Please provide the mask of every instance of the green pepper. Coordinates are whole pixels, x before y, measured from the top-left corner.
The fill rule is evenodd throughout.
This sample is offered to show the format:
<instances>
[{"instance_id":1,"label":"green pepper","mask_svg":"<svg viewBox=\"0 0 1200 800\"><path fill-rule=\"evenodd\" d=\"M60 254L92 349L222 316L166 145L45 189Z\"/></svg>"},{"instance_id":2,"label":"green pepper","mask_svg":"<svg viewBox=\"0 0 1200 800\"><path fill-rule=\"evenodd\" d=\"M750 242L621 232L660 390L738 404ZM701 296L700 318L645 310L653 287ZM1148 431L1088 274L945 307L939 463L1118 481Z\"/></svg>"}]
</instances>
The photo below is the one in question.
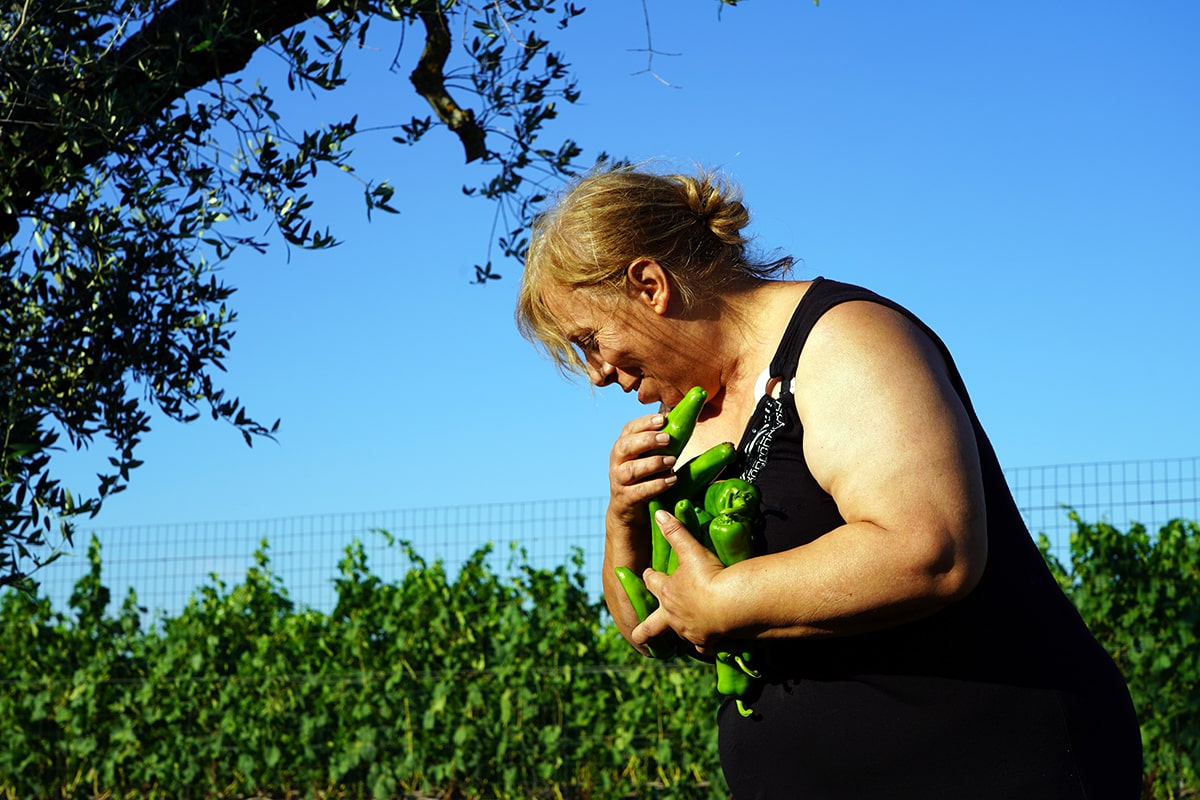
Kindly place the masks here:
<instances>
[{"instance_id":1,"label":"green pepper","mask_svg":"<svg viewBox=\"0 0 1200 800\"><path fill-rule=\"evenodd\" d=\"M761 495L757 487L741 479L728 479L712 483L706 491L704 501L705 510L714 516L707 526L712 549L724 565L729 566L754 556L753 523L758 512ZM754 711L745 704L745 697L751 689L754 681L762 676L751 664L753 654L748 649L740 652L719 651L716 658L718 693L735 698L738 714L749 717Z\"/></svg>"},{"instance_id":2,"label":"green pepper","mask_svg":"<svg viewBox=\"0 0 1200 800\"><path fill-rule=\"evenodd\" d=\"M745 652L741 654L733 654L733 660L742 671L751 678L758 679L762 677L761 673L756 669L751 666L750 661L753 655L751 652Z\"/></svg>"},{"instance_id":3,"label":"green pepper","mask_svg":"<svg viewBox=\"0 0 1200 800\"><path fill-rule=\"evenodd\" d=\"M715 552L726 566L753 556L752 524L758 509L761 493L751 484L741 479L714 480L737 454L733 443L722 443L711 448L678 468L676 484L648 503L651 527L651 565L656 571L672 574L678 565L678 557L664 537L656 519L658 509L668 509L707 548ZM719 693L734 697L740 714L747 717L753 713L743 701L759 675L750 664L752 654L748 651L737 653L721 651L715 659ZM678 456L687 444L708 394L700 387L694 387L668 415L664 428L670 438L669 444L651 453ZM626 568L619 566L617 575L641 622L658 606L658 601L646 588L643 581ZM657 659L665 646L670 648L667 658L679 651L680 640L674 634L665 645L656 640L650 654Z\"/></svg>"},{"instance_id":4,"label":"green pepper","mask_svg":"<svg viewBox=\"0 0 1200 800\"><path fill-rule=\"evenodd\" d=\"M713 516L746 514L755 515L762 497L758 488L743 479L731 478L714 482L706 488L703 505Z\"/></svg>"},{"instance_id":5,"label":"green pepper","mask_svg":"<svg viewBox=\"0 0 1200 800\"><path fill-rule=\"evenodd\" d=\"M712 548L724 566L731 566L754 556L753 525L751 521L741 516L723 515L712 518L708 530Z\"/></svg>"},{"instance_id":6,"label":"green pepper","mask_svg":"<svg viewBox=\"0 0 1200 800\"><path fill-rule=\"evenodd\" d=\"M641 577L625 566L616 566L614 571L638 618L639 623L644 622L646 618L658 608L659 603L656 597L647 589Z\"/></svg>"},{"instance_id":7,"label":"green pepper","mask_svg":"<svg viewBox=\"0 0 1200 800\"><path fill-rule=\"evenodd\" d=\"M707 399L707 392L701 387L697 386L692 388L676 406L669 411L663 429L670 437L669 443L660 448L650 451L647 455L666 455L677 456L681 453L692 434L699 415Z\"/></svg>"},{"instance_id":8,"label":"green pepper","mask_svg":"<svg viewBox=\"0 0 1200 800\"><path fill-rule=\"evenodd\" d=\"M674 511L676 504L681 500L692 498L706 487L736 455L734 444L726 442L710 448L689 461L676 471L677 483L661 495L648 501L648 509L650 517L652 554L651 565L657 572L667 572L671 550L655 518L659 508Z\"/></svg>"},{"instance_id":9,"label":"green pepper","mask_svg":"<svg viewBox=\"0 0 1200 800\"><path fill-rule=\"evenodd\" d=\"M651 528L651 566L656 571L666 573L672 550L661 530L656 518L657 511L665 506L658 499L652 499L649 503L649 509Z\"/></svg>"},{"instance_id":10,"label":"green pepper","mask_svg":"<svg viewBox=\"0 0 1200 800\"><path fill-rule=\"evenodd\" d=\"M705 492L704 506L706 511L714 516L708 526L711 548L726 567L754 556L753 519L757 514L761 496L758 488L744 480L732 478L712 483Z\"/></svg>"},{"instance_id":11,"label":"green pepper","mask_svg":"<svg viewBox=\"0 0 1200 800\"><path fill-rule=\"evenodd\" d=\"M637 616L639 623L644 622L649 615L659 607L659 601L646 587L641 577L625 566L616 566L614 571ZM660 659L669 659L677 652L678 636L672 633L658 638L646 645L651 658Z\"/></svg>"},{"instance_id":12,"label":"green pepper","mask_svg":"<svg viewBox=\"0 0 1200 800\"><path fill-rule=\"evenodd\" d=\"M677 482L662 495L670 498L671 505L681 499L690 499L699 506L703 504L703 494L708 486L724 468L736 458L736 448L732 442L725 442L713 446L676 469ZM695 498L700 494L700 502Z\"/></svg>"},{"instance_id":13,"label":"green pepper","mask_svg":"<svg viewBox=\"0 0 1200 800\"><path fill-rule=\"evenodd\" d=\"M712 518L703 508L697 508L689 499L681 499L675 504L674 515L691 534L694 538L711 551L711 544L708 533L708 525Z\"/></svg>"},{"instance_id":14,"label":"green pepper","mask_svg":"<svg viewBox=\"0 0 1200 800\"><path fill-rule=\"evenodd\" d=\"M746 717L752 715L753 710L745 704L745 698L752 688L752 682L758 675L747 671L741 666L741 662L748 658L749 654L736 654L729 652L718 652L715 663L717 678L717 690L721 695L734 698L740 715Z\"/></svg>"}]
</instances>

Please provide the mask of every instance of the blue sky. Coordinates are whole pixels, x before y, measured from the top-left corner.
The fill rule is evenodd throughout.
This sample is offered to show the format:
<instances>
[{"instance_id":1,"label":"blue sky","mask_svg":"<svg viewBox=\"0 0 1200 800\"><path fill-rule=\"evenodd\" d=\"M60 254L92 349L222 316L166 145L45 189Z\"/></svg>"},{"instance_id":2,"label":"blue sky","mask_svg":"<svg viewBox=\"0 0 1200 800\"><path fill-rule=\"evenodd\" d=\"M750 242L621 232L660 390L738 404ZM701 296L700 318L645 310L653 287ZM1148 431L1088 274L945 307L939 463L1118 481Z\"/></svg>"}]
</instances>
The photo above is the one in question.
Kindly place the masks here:
<instances>
[{"instance_id":1,"label":"blue sky","mask_svg":"<svg viewBox=\"0 0 1200 800\"><path fill-rule=\"evenodd\" d=\"M927 2L750 0L719 12L716 2L647 0L658 79L647 72L646 30L640 1L595 2L557 42L579 74L582 101L564 108L544 139L575 138L587 151L724 169L744 187L759 247L796 256L796 278L823 275L868 286L907 305L944 337L966 379L976 407L1006 467L1194 456L1200 452L1197 299L1200 280L1200 8L1191 2ZM512 313L520 265L500 262L501 281L471 286L472 265L486 258L493 208L459 192L481 174L462 165L459 145L443 130L414 148L396 146L386 131L357 145L360 172L395 184L400 215L364 219L360 184L341 174L319 182L316 209L345 243L332 251L240 255L224 268L240 318L225 386L260 420L282 419L278 440L247 447L234 429L205 419L185 427L160 421L145 439L130 490L107 500L96 527L226 520L600 496L607 492L607 451L624 421L645 411L630 397L567 381L515 332ZM399 124L418 112L404 74L387 73L396 41L379 25L377 48L355 57L348 87L305 112L327 119L358 112L361 126ZM94 455L73 460L67 475L86 475Z\"/></svg>"}]
</instances>

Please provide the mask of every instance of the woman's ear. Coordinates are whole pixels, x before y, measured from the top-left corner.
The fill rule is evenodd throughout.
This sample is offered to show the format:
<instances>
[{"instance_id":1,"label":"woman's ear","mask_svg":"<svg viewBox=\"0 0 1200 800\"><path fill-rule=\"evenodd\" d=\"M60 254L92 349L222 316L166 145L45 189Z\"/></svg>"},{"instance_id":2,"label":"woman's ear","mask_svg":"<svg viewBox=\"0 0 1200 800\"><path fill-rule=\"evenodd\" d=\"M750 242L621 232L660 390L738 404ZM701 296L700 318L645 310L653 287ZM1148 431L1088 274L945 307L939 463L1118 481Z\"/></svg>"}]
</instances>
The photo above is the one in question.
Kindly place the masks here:
<instances>
[{"instance_id":1,"label":"woman's ear","mask_svg":"<svg viewBox=\"0 0 1200 800\"><path fill-rule=\"evenodd\" d=\"M627 270L628 285L631 297L643 303L655 313L661 316L667 313L671 298L671 286L669 276L656 260L648 258L639 258L632 261Z\"/></svg>"}]
</instances>

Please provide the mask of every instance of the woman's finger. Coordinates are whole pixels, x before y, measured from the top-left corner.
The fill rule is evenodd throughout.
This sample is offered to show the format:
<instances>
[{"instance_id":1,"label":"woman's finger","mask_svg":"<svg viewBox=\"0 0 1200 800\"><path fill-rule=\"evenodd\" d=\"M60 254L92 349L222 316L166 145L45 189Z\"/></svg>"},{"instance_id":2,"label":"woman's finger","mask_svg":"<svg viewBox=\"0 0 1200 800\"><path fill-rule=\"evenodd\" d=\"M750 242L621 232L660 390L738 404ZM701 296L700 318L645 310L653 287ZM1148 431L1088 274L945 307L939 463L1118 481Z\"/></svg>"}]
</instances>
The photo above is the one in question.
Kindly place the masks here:
<instances>
[{"instance_id":1,"label":"woman's finger","mask_svg":"<svg viewBox=\"0 0 1200 800\"><path fill-rule=\"evenodd\" d=\"M660 607L653 612L642 622L633 629L630 634L630 642L641 651L645 652L648 644L656 638L664 634L670 630L666 615Z\"/></svg>"},{"instance_id":2,"label":"woman's finger","mask_svg":"<svg viewBox=\"0 0 1200 800\"><path fill-rule=\"evenodd\" d=\"M681 562L686 558L702 557L706 559L712 555L678 519L665 509L660 509L656 512L655 519L663 535L676 553Z\"/></svg>"},{"instance_id":3,"label":"woman's finger","mask_svg":"<svg viewBox=\"0 0 1200 800\"><path fill-rule=\"evenodd\" d=\"M677 459L673 456L653 456L630 461L622 462L614 465L611 471L612 481L616 486L629 486L656 477L666 478L673 477L672 469ZM672 479L667 485L676 482Z\"/></svg>"}]
</instances>

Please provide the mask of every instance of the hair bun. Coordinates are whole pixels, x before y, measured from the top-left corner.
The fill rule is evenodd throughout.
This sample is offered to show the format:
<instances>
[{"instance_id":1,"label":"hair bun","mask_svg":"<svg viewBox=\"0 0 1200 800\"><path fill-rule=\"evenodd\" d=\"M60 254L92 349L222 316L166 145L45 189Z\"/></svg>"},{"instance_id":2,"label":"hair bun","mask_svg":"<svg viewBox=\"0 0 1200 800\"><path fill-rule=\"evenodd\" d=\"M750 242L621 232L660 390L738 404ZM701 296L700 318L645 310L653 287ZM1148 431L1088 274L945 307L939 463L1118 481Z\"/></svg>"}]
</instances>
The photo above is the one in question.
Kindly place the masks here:
<instances>
[{"instance_id":1,"label":"hair bun","mask_svg":"<svg viewBox=\"0 0 1200 800\"><path fill-rule=\"evenodd\" d=\"M679 175L675 177L681 188L686 204L698 220L705 226L725 245L739 247L750 241L741 233L750 221L749 211L743 203L741 191L708 172L695 176Z\"/></svg>"}]
</instances>

